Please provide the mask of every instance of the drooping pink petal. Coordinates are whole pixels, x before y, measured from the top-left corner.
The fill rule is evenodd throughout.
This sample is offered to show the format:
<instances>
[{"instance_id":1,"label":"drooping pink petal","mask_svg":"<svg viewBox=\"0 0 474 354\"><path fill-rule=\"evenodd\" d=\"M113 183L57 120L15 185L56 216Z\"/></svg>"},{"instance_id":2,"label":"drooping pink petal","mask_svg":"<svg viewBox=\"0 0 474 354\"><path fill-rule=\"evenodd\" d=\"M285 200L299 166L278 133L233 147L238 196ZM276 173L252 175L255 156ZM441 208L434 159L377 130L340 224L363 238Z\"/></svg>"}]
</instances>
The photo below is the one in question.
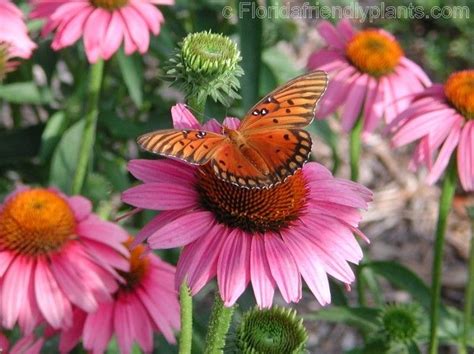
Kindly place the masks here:
<instances>
[{"instance_id":1,"label":"drooping pink petal","mask_svg":"<svg viewBox=\"0 0 474 354\"><path fill-rule=\"evenodd\" d=\"M146 183L129 189L123 192L122 197L122 201L133 206L146 209L159 210L168 210L189 208L195 206L197 203L197 198L196 191L189 185L181 185L173 183Z\"/></svg>"},{"instance_id":2,"label":"drooping pink petal","mask_svg":"<svg viewBox=\"0 0 474 354\"><path fill-rule=\"evenodd\" d=\"M264 308L271 307L273 301L275 282L271 274L266 255L265 250L263 237L258 235L253 235L252 239L250 255L250 273L251 281L256 300L259 307Z\"/></svg>"},{"instance_id":3,"label":"drooping pink petal","mask_svg":"<svg viewBox=\"0 0 474 354\"><path fill-rule=\"evenodd\" d=\"M449 163L451 156L458 144L460 138L461 132L461 124L459 121L458 124L454 124L451 128L450 132L440 151L437 159L432 168L432 169L427 177L427 183L432 184L436 182L444 171Z\"/></svg>"},{"instance_id":4,"label":"drooping pink petal","mask_svg":"<svg viewBox=\"0 0 474 354\"><path fill-rule=\"evenodd\" d=\"M2 325L7 328L12 329L19 316L21 308L28 300L29 284L31 280L34 267L34 262L26 257L18 256L11 264L8 270L2 280L2 293L0 299L2 319Z\"/></svg>"},{"instance_id":5,"label":"drooping pink petal","mask_svg":"<svg viewBox=\"0 0 474 354\"><path fill-rule=\"evenodd\" d=\"M195 170L184 163L168 159L166 160L154 160L136 159L130 161L127 167L131 174L136 178L146 183L154 182L163 183L167 183L184 184L188 185L194 182L195 178Z\"/></svg>"},{"instance_id":6,"label":"drooping pink petal","mask_svg":"<svg viewBox=\"0 0 474 354\"><path fill-rule=\"evenodd\" d=\"M342 115L342 127L345 132L349 132L350 131L361 114L362 106L366 94L368 78L368 75L363 74L353 82L352 86L348 93L348 99L344 105L344 109Z\"/></svg>"},{"instance_id":7,"label":"drooping pink petal","mask_svg":"<svg viewBox=\"0 0 474 354\"><path fill-rule=\"evenodd\" d=\"M323 37L326 42L328 46L334 47L339 49L342 50L345 48L345 43L343 39L341 38L339 33L333 25L328 21L324 20L319 23L317 27L319 34Z\"/></svg>"},{"instance_id":8,"label":"drooping pink petal","mask_svg":"<svg viewBox=\"0 0 474 354\"><path fill-rule=\"evenodd\" d=\"M217 263L223 244L226 240L230 230L220 224L216 224L208 233L199 239L185 246L183 250L177 265L176 276L176 286L177 290L182 283L186 279L193 295L200 291L217 273Z\"/></svg>"},{"instance_id":9,"label":"drooping pink petal","mask_svg":"<svg viewBox=\"0 0 474 354\"><path fill-rule=\"evenodd\" d=\"M471 122L467 122L463 128L460 139L457 154L458 172L461 183L465 191L470 191L474 190L474 121L469 121Z\"/></svg>"},{"instance_id":10,"label":"drooping pink petal","mask_svg":"<svg viewBox=\"0 0 474 354\"><path fill-rule=\"evenodd\" d=\"M284 299L287 303L300 301L301 295L301 279L296 262L289 250L278 235L270 234L264 238L265 248L268 263L273 277Z\"/></svg>"},{"instance_id":11,"label":"drooping pink petal","mask_svg":"<svg viewBox=\"0 0 474 354\"><path fill-rule=\"evenodd\" d=\"M250 245L251 240L249 235L237 229L228 234L221 251L217 265L217 279L219 290L225 306L232 306L238 298L244 291L249 281L249 267Z\"/></svg>"},{"instance_id":12,"label":"drooping pink petal","mask_svg":"<svg viewBox=\"0 0 474 354\"><path fill-rule=\"evenodd\" d=\"M106 349L113 332L113 326L114 302L106 302L102 304L97 312L88 315L84 325L83 340L83 344L86 349L92 350L96 353L103 353Z\"/></svg>"},{"instance_id":13,"label":"drooping pink petal","mask_svg":"<svg viewBox=\"0 0 474 354\"><path fill-rule=\"evenodd\" d=\"M46 260L40 258L37 262L34 277L36 299L38 304L39 309L44 317L53 328L58 329L62 327L69 327L72 322L72 310L70 302L66 298L64 294L59 287L56 280L48 267Z\"/></svg>"},{"instance_id":14,"label":"drooping pink petal","mask_svg":"<svg viewBox=\"0 0 474 354\"><path fill-rule=\"evenodd\" d=\"M289 229L282 233L283 240L290 252L297 261L297 265L298 269L311 291L315 296L319 303L323 306L331 302L328 278L323 265L317 254L313 249L312 245L297 233L293 232Z\"/></svg>"},{"instance_id":15,"label":"drooping pink petal","mask_svg":"<svg viewBox=\"0 0 474 354\"><path fill-rule=\"evenodd\" d=\"M149 237L148 242L151 248L156 249L179 247L188 244L201 237L211 230L215 221L213 214L207 211L198 211L196 212L187 214L179 217L159 229Z\"/></svg>"},{"instance_id":16,"label":"drooping pink petal","mask_svg":"<svg viewBox=\"0 0 474 354\"><path fill-rule=\"evenodd\" d=\"M72 209L74 213L76 220L77 221L81 221L85 219L92 211L92 203L87 199L81 196L74 196L69 198L68 199L68 203Z\"/></svg>"}]
</instances>

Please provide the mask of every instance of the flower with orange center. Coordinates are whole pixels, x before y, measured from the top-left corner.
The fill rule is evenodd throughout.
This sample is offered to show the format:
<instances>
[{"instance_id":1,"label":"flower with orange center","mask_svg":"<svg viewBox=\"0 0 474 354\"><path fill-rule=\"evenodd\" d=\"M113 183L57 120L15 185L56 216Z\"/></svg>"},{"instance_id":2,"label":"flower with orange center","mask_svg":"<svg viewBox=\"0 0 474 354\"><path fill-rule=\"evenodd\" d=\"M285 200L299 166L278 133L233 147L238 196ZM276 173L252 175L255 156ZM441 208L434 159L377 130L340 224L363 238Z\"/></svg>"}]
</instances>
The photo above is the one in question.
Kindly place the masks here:
<instances>
[{"instance_id":1,"label":"flower with orange center","mask_svg":"<svg viewBox=\"0 0 474 354\"><path fill-rule=\"evenodd\" d=\"M83 36L85 53L90 63L94 63L101 59L108 60L116 53L123 41L125 54L129 55L137 51L142 54L147 52L150 42L150 33L157 36L165 19L161 12L155 5L173 5L175 0L142 0L138 1L122 0L77 0L73 1L65 0L32 0L33 10L30 15L34 18L40 18L46 20L42 33L43 37L55 31L54 38L52 42L52 48L57 51L74 44Z\"/></svg>"},{"instance_id":2,"label":"flower with orange center","mask_svg":"<svg viewBox=\"0 0 474 354\"><path fill-rule=\"evenodd\" d=\"M348 181L334 178L328 170L316 163L307 163L305 167L282 183L270 189L245 189L219 180L207 166L197 167L169 159L165 160L134 160L129 163L129 169L133 175L145 183L125 191L122 197L125 202L139 208L161 210L159 214L138 233L134 245L146 239L152 250L185 246L177 264L176 287L186 278L194 295L216 275L220 294L226 306L232 305L251 282L259 307L271 307L275 287L278 287L287 302L297 302L301 296L301 276L322 305L331 302L327 273L346 283L351 283L355 277L348 263L358 263L362 256L362 251L353 235L360 232L357 228L360 218L359 209L365 209L372 193L361 185ZM216 120L209 120L202 128L184 105L178 105L172 112L175 129L200 129L218 132L223 128ZM236 118L225 118L224 125L235 130L241 122Z\"/></svg>"},{"instance_id":3,"label":"flower with orange center","mask_svg":"<svg viewBox=\"0 0 474 354\"><path fill-rule=\"evenodd\" d=\"M2 265L0 272L0 315L3 327L12 328L17 322L24 333L31 333L38 323L45 322L57 329L70 326L72 322L72 309L74 305L89 313L98 309L98 302L110 299L117 286L117 280L121 278L114 268L124 271L129 268L125 258L129 253L121 243L126 237L126 233L116 225L101 220L91 212L91 202L80 196L68 197L55 190L38 188L34 189L23 187L9 195L0 207L0 258Z\"/></svg>"},{"instance_id":4,"label":"flower with orange center","mask_svg":"<svg viewBox=\"0 0 474 354\"><path fill-rule=\"evenodd\" d=\"M147 251L144 246L140 245L132 249L129 261L129 270L119 272L125 280L113 295L113 301L101 303L98 311L90 315L78 309L74 314L74 326L62 332L60 339L60 349L62 353L70 352L82 338L84 349L96 353L102 353L106 351L109 342L114 335L116 339L121 353L131 353L134 341L146 353L151 353L153 349L153 332L161 332L169 343L175 343L174 330L179 329L180 324L178 299L174 286L175 268L169 264L164 262L152 253ZM128 247L131 243L131 239L124 244Z\"/></svg>"},{"instance_id":5,"label":"flower with orange center","mask_svg":"<svg viewBox=\"0 0 474 354\"><path fill-rule=\"evenodd\" d=\"M426 86L430 85L431 81L419 66L404 56L404 52L395 38L389 33L381 29L368 29L358 32L354 29L348 20L343 20L335 26L324 20L318 26L318 30L328 46L313 53L309 59L307 67L311 70L317 69L327 71L330 78L327 90L319 105L318 117L323 118L332 114L342 106L341 120L344 131L350 131L359 117L363 120L363 132L368 133L373 132L383 117L388 124L402 111L408 107L409 101L406 96L413 93L419 92Z\"/></svg>"},{"instance_id":6,"label":"flower with orange center","mask_svg":"<svg viewBox=\"0 0 474 354\"><path fill-rule=\"evenodd\" d=\"M404 54L399 44L392 36L385 32L373 29L369 29L358 33L347 43L346 54L348 58L359 70L368 74L376 78L386 75L394 71L399 64L401 58Z\"/></svg>"},{"instance_id":7,"label":"flower with orange center","mask_svg":"<svg viewBox=\"0 0 474 354\"><path fill-rule=\"evenodd\" d=\"M464 116L468 119L474 119L474 70L467 70L454 73L449 77L444 86L444 91L447 98L452 105Z\"/></svg>"},{"instance_id":8,"label":"flower with orange center","mask_svg":"<svg viewBox=\"0 0 474 354\"><path fill-rule=\"evenodd\" d=\"M444 85L435 84L418 94L410 96L411 104L389 127L393 134L392 142L395 147L402 146L410 143L419 140L410 165L413 170L421 166L427 166L429 170L427 181L431 185L441 177L456 150L457 168L462 187L467 191L474 191L474 69L452 73Z\"/></svg>"},{"instance_id":9,"label":"flower with orange center","mask_svg":"<svg viewBox=\"0 0 474 354\"><path fill-rule=\"evenodd\" d=\"M4 205L0 215L0 247L7 250L24 254L30 256L36 256L48 254L59 251L63 245L75 237L74 232L76 224L73 212L65 200L56 193L52 191L43 189L36 189L24 193L20 193L13 197Z\"/></svg>"}]
</instances>

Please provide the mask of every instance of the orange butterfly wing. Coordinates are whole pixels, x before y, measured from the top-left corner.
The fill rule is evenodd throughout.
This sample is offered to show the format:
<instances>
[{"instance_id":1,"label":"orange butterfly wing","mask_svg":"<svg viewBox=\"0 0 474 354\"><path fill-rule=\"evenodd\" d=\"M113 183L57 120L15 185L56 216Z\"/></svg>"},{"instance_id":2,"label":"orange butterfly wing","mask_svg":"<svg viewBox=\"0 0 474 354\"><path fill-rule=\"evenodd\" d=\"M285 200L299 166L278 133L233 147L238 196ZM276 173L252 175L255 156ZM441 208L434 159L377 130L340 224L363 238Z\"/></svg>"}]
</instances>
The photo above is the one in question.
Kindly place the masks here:
<instances>
[{"instance_id":1,"label":"orange butterfly wing","mask_svg":"<svg viewBox=\"0 0 474 354\"><path fill-rule=\"evenodd\" d=\"M309 133L301 129L273 129L271 130L261 130L247 137L241 137L246 141L241 144L227 144L215 152L215 157L210 160L210 164L218 178L244 188L269 188L283 181L302 167L307 160L311 151L311 139Z\"/></svg>"},{"instance_id":2,"label":"orange butterfly wing","mask_svg":"<svg viewBox=\"0 0 474 354\"><path fill-rule=\"evenodd\" d=\"M292 80L273 91L264 98L252 108L248 112L239 128L239 131L246 131L265 128L303 128L311 123L314 117L317 104L327 88L328 79L327 74L323 71L314 71L307 74L302 75Z\"/></svg>"},{"instance_id":3,"label":"orange butterfly wing","mask_svg":"<svg viewBox=\"0 0 474 354\"><path fill-rule=\"evenodd\" d=\"M141 136L137 139L137 143L144 149L150 152L158 154L163 156L181 159L191 164L202 165L208 162L214 155L217 150L224 145L226 141L226 137L219 134L197 130L182 130L171 129L167 130L161 130L148 133Z\"/></svg>"}]
</instances>

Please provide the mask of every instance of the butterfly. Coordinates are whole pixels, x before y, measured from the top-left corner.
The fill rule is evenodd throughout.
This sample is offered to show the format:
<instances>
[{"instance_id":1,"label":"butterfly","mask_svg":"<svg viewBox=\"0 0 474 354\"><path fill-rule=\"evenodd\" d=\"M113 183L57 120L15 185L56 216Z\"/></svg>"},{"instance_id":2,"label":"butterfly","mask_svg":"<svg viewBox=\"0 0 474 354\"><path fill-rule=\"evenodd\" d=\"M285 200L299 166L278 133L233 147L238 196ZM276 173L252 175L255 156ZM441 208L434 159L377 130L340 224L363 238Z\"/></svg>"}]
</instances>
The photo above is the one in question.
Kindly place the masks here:
<instances>
[{"instance_id":1,"label":"butterfly","mask_svg":"<svg viewBox=\"0 0 474 354\"><path fill-rule=\"evenodd\" d=\"M144 150L164 156L181 159L195 165L209 165L219 179L244 188L269 188L283 181L304 166L310 155L312 144L310 134L303 129L312 122L317 104L327 88L328 81L327 74L323 71L314 71L295 78L268 94L247 113L236 130L223 126L221 134L199 130L180 130L174 129L154 131L141 136L136 140Z\"/></svg>"}]
</instances>

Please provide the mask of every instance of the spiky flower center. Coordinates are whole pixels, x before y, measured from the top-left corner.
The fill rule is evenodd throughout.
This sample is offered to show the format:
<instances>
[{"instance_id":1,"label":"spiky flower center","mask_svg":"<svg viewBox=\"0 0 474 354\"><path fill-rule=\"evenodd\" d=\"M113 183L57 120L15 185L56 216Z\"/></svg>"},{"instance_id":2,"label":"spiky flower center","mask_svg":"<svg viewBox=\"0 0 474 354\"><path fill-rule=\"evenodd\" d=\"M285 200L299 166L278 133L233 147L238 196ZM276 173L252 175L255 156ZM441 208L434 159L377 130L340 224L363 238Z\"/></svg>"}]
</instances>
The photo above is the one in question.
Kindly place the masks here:
<instances>
[{"instance_id":1,"label":"spiky flower center","mask_svg":"<svg viewBox=\"0 0 474 354\"><path fill-rule=\"evenodd\" d=\"M404 53L397 41L385 33L375 29L369 29L357 33L348 43L346 49L346 55L350 62L361 71L377 78L381 77L394 71Z\"/></svg>"},{"instance_id":2,"label":"spiky flower center","mask_svg":"<svg viewBox=\"0 0 474 354\"><path fill-rule=\"evenodd\" d=\"M233 71L241 59L240 53L237 47L237 44L227 37L219 34L215 34L208 32L190 33L184 40L181 49L181 54L183 63L187 70L197 73L202 73L208 75L220 75L229 71Z\"/></svg>"},{"instance_id":3,"label":"spiky flower center","mask_svg":"<svg viewBox=\"0 0 474 354\"><path fill-rule=\"evenodd\" d=\"M307 340L307 332L303 325L302 320L296 317L296 311L277 307L272 307L274 308L261 310L257 309L252 310L246 313L237 329L236 338L237 336L236 345L240 352L244 354L276 354L285 353L292 354L303 353L305 344Z\"/></svg>"},{"instance_id":4,"label":"spiky flower center","mask_svg":"<svg viewBox=\"0 0 474 354\"><path fill-rule=\"evenodd\" d=\"M445 94L451 104L464 116L469 119L474 119L474 70L466 70L464 71L456 72L450 75L444 86Z\"/></svg>"},{"instance_id":5,"label":"spiky flower center","mask_svg":"<svg viewBox=\"0 0 474 354\"><path fill-rule=\"evenodd\" d=\"M116 10L125 6L129 3L129 0L90 0L90 3L95 7L102 8L110 11L115 10Z\"/></svg>"},{"instance_id":6,"label":"spiky flower center","mask_svg":"<svg viewBox=\"0 0 474 354\"><path fill-rule=\"evenodd\" d=\"M125 279L125 283L121 284L121 290L128 291L132 291L141 284L143 279L147 272L149 265L149 259L144 256L146 250L143 245L139 245L131 250L129 262L130 262L130 268L128 272L119 271L120 275ZM130 246L132 240L131 239L124 244L128 247Z\"/></svg>"},{"instance_id":7,"label":"spiky flower center","mask_svg":"<svg viewBox=\"0 0 474 354\"><path fill-rule=\"evenodd\" d=\"M59 250L69 240L74 237L74 232L76 224L74 214L66 201L56 193L45 189L32 189L24 191L18 193L6 202L0 212L0 247L13 251L32 256L46 254Z\"/></svg>"},{"instance_id":8,"label":"spiky flower center","mask_svg":"<svg viewBox=\"0 0 474 354\"><path fill-rule=\"evenodd\" d=\"M385 334L391 341L401 343L407 342L415 338L415 337L419 332L419 328L420 324L418 318L420 315L420 309L414 305L389 305L382 311L381 320Z\"/></svg>"},{"instance_id":9,"label":"spiky flower center","mask_svg":"<svg viewBox=\"0 0 474 354\"><path fill-rule=\"evenodd\" d=\"M235 227L251 233L264 233L268 231L277 231L289 225L291 221L296 220L300 215L306 205L307 193L306 181L301 171L297 172L285 181L269 189L246 189L221 180L207 167L198 169L198 179L197 188L200 198L200 203L203 208L212 212L219 222L230 227Z\"/></svg>"}]
</instances>

